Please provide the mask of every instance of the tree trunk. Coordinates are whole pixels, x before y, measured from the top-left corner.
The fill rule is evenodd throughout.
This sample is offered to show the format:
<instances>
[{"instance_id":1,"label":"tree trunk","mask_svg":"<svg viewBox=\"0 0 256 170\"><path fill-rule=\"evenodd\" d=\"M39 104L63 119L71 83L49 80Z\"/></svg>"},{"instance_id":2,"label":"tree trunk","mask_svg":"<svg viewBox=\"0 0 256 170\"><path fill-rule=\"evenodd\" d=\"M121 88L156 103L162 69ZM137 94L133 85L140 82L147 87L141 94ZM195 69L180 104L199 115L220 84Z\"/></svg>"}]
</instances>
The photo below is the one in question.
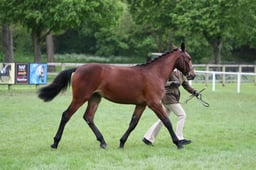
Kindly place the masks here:
<instances>
[{"instance_id":1,"label":"tree trunk","mask_svg":"<svg viewBox=\"0 0 256 170\"><path fill-rule=\"evenodd\" d=\"M41 52L40 37L41 33L34 30L32 30L32 38L34 50L34 62L41 62L42 60Z\"/></svg>"},{"instance_id":2,"label":"tree trunk","mask_svg":"<svg viewBox=\"0 0 256 170\"><path fill-rule=\"evenodd\" d=\"M221 53L222 45L222 41L220 37L216 37L218 38L214 41L216 42L213 42L213 48L215 60L215 64L221 64Z\"/></svg>"},{"instance_id":3,"label":"tree trunk","mask_svg":"<svg viewBox=\"0 0 256 170\"><path fill-rule=\"evenodd\" d=\"M5 62L14 62L14 57L13 46L13 42L12 31L10 25L6 24L3 24L2 35L3 33L3 45L5 58Z\"/></svg>"},{"instance_id":4,"label":"tree trunk","mask_svg":"<svg viewBox=\"0 0 256 170\"><path fill-rule=\"evenodd\" d=\"M52 34L48 34L46 37L47 54L48 62L54 62L54 43ZM53 66L48 66L48 71L51 72L55 72L55 67Z\"/></svg>"}]
</instances>

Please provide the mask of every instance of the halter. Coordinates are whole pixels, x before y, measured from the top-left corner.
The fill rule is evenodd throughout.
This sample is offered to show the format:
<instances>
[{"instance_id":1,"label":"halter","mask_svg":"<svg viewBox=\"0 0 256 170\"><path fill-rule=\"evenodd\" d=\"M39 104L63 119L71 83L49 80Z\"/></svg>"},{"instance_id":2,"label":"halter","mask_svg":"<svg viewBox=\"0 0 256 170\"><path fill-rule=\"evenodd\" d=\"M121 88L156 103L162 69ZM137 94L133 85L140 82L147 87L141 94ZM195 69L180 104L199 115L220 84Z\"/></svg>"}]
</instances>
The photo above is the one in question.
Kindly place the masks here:
<instances>
[{"instance_id":1,"label":"halter","mask_svg":"<svg viewBox=\"0 0 256 170\"><path fill-rule=\"evenodd\" d=\"M183 58L183 64L184 62L183 66L186 66L186 72L189 74L185 76L189 76L191 74L189 72L194 69L193 68L192 66L191 68L188 62L186 62L186 57L188 57L188 54L185 53L187 52L180 49L180 51L182 54L181 55Z\"/></svg>"},{"instance_id":2,"label":"halter","mask_svg":"<svg viewBox=\"0 0 256 170\"><path fill-rule=\"evenodd\" d=\"M202 99L202 92L207 88L204 88L197 93L200 95L197 96L196 97L203 106L208 107L210 106L209 103L208 103ZM190 95L186 101L185 102L187 105L188 101L190 101L193 97L194 99L195 95Z\"/></svg>"}]
</instances>

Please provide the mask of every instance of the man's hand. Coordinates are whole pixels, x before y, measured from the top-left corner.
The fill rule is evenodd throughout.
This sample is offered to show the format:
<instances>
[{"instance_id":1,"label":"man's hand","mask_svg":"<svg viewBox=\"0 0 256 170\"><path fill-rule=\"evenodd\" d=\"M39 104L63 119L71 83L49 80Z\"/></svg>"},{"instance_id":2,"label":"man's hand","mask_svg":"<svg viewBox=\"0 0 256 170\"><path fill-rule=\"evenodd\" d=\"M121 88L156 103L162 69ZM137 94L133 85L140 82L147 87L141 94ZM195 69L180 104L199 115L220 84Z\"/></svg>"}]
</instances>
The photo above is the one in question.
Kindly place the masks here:
<instances>
[{"instance_id":1,"label":"man's hand","mask_svg":"<svg viewBox=\"0 0 256 170\"><path fill-rule=\"evenodd\" d=\"M197 91L194 91L193 94L193 95L197 97L201 94Z\"/></svg>"},{"instance_id":2,"label":"man's hand","mask_svg":"<svg viewBox=\"0 0 256 170\"><path fill-rule=\"evenodd\" d=\"M170 87L171 86L172 87L176 87L177 88L180 86L180 82L178 81L171 81Z\"/></svg>"}]
</instances>

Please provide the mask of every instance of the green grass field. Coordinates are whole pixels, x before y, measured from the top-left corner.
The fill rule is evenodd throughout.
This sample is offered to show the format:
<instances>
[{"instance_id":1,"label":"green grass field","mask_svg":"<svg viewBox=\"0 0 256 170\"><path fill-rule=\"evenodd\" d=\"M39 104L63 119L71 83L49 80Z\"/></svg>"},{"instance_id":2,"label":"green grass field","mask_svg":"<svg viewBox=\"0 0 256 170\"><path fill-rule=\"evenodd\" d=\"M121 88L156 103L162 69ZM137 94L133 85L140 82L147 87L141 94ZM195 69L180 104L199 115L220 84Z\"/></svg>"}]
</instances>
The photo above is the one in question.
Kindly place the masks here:
<instances>
[{"instance_id":1,"label":"green grass field","mask_svg":"<svg viewBox=\"0 0 256 170\"><path fill-rule=\"evenodd\" d=\"M194 99L187 104L182 104L187 113L186 125L184 131L185 137L192 140L192 144L188 145L182 150L178 150L171 141L166 128L162 129L153 147L147 146L141 142L143 135L156 119L156 117L152 111L148 109L145 111L136 129L132 132L127 141L124 149L119 149L119 140L128 127L134 107L133 105L122 105L116 104L103 100L96 114L95 121L96 124L103 134L108 145L106 150L99 148L99 143L88 126L82 118L85 109L85 105L75 114L67 125L58 149L54 150L50 148L60 120L62 112L66 109L70 102L71 98L71 94L70 89L65 93L58 96L50 103L45 103L37 98L35 86L13 86L9 93L7 87L2 85L0 87L0 169L6 170L13 169L35 170L39 169L54 170L59 169L63 170L70 169L112 169L116 170L123 169L143 169L147 170L162 169L216 169L225 170L229 169L234 170L255 169L256 165L256 125L256 113L255 109L256 93L256 86L252 84L241 84L241 94L236 94L236 86L233 84L228 84L224 87L218 85L215 92L212 92L210 86L203 94L204 99L211 104L209 108L203 107L198 101ZM182 103L190 95L182 90ZM192 84L196 89L200 89L204 87L202 84ZM171 119L175 127L176 117L171 115Z\"/></svg>"}]
</instances>

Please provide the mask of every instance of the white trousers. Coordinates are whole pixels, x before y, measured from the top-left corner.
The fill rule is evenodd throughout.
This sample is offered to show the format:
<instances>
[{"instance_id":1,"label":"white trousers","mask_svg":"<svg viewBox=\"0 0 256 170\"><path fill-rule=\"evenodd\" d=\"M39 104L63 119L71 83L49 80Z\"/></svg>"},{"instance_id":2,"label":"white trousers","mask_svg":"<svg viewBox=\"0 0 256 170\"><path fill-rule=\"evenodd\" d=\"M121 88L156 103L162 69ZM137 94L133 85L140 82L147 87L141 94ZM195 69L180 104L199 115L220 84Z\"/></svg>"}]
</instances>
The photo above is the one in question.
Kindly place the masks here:
<instances>
[{"instance_id":1,"label":"white trousers","mask_svg":"<svg viewBox=\"0 0 256 170\"><path fill-rule=\"evenodd\" d=\"M172 104L164 105L165 108L168 115L169 116L172 111L178 118L176 126L176 134L179 140L180 140L184 139L183 134L183 130L185 122L186 117L186 113L185 112L181 105L182 104L176 103L178 104ZM159 118L148 130L145 134L144 137L145 138L151 142L153 143L161 128L163 124L161 120Z\"/></svg>"}]
</instances>

